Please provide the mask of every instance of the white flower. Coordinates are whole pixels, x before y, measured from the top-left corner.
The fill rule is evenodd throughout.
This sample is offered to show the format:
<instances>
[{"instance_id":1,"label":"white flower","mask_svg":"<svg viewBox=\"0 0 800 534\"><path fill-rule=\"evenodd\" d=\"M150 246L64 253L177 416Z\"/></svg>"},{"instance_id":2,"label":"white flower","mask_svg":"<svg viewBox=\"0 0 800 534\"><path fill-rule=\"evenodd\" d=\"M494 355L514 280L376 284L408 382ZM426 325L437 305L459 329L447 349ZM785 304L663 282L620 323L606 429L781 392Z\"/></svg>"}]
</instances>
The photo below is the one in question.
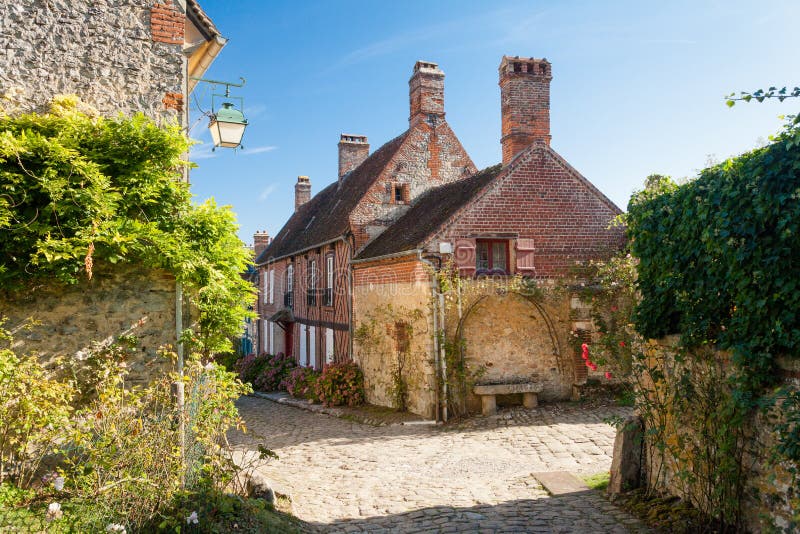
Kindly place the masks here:
<instances>
[{"instance_id":1,"label":"white flower","mask_svg":"<svg viewBox=\"0 0 800 534\"><path fill-rule=\"evenodd\" d=\"M213 371L215 367L214 363L210 361L204 366L204 369L207 371Z\"/></svg>"},{"instance_id":2,"label":"white flower","mask_svg":"<svg viewBox=\"0 0 800 534\"><path fill-rule=\"evenodd\" d=\"M186 518L187 525L190 524L197 524L199 523L197 513L198 512L194 511Z\"/></svg>"},{"instance_id":3,"label":"white flower","mask_svg":"<svg viewBox=\"0 0 800 534\"><path fill-rule=\"evenodd\" d=\"M115 533L126 534L126 530L125 526L120 524L111 523L106 526L105 531L111 533Z\"/></svg>"},{"instance_id":4,"label":"white flower","mask_svg":"<svg viewBox=\"0 0 800 534\"><path fill-rule=\"evenodd\" d=\"M62 491L64 487L65 481L65 480L63 476L59 476L54 480L53 484L56 491Z\"/></svg>"},{"instance_id":5,"label":"white flower","mask_svg":"<svg viewBox=\"0 0 800 534\"><path fill-rule=\"evenodd\" d=\"M46 520L51 521L61 518L63 514L60 504L56 502L49 504L46 515Z\"/></svg>"}]
</instances>

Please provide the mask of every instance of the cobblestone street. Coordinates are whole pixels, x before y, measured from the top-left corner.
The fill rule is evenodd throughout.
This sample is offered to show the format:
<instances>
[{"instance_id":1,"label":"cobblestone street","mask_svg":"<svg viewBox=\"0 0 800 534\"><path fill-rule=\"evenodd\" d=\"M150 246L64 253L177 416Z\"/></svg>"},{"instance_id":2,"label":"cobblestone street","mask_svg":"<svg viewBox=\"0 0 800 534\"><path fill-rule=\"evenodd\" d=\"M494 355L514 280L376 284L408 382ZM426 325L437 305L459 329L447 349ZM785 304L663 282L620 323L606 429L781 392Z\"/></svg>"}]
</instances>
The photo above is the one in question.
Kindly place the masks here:
<instances>
[{"instance_id":1,"label":"cobblestone street","mask_svg":"<svg viewBox=\"0 0 800 534\"><path fill-rule=\"evenodd\" d=\"M550 497L531 473L550 471L568 471L579 475L606 471L610 468L614 429L603 422L603 417L628 415L630 409L615 407L589 408L568 404L545 405L533 410L508 409L491 418L477 418L455 426L404 425L375 427L281 405L265 399L244 396L238 404L249 430L248 434L231 433L231 444L248 449L261 442L281 456L260 469L293 497L293 514L324 532L614 532L643 531L642 525L593 491Z\"/></svg>"}]
</instances>

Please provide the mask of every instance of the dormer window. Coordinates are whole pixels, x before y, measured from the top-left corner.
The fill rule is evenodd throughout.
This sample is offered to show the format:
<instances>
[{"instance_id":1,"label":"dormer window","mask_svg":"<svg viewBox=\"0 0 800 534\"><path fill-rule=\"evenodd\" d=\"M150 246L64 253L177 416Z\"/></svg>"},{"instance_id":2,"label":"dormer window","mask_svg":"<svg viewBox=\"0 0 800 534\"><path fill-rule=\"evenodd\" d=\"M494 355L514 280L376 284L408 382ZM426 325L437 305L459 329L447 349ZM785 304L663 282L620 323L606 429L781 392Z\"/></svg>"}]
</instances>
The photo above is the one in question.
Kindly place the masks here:
<instances>
[{"instance_id":1,"label":"dormer window","mask_svg":"<svg viewBox=\"0 0 800 534\"><path fill-rule=\"evenodd\" d=\"M391 203L396 204L408 204L410 201L410 188L409 184L404 184L396 183L392 184Z\"/></svg>"}]
</instances>

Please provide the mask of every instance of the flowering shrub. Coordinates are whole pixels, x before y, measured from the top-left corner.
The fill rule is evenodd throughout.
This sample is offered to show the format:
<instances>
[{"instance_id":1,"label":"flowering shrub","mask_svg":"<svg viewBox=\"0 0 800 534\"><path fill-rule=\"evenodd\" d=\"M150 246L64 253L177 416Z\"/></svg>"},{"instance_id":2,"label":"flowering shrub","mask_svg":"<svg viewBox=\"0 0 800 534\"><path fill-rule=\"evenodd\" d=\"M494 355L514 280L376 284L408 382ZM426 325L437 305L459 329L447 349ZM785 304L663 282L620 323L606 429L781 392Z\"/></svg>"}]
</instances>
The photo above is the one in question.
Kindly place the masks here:
<instances>
[{"instance_id":1,"label":"flowering shrub","mask_svg":"<svg viewBox=\"0 0 800 534\"><path fill-rule=\"evenodd\" d=\"M252 384L253 388L262 391L276 391L285 389L283 382L288 378L290 373L297 365L293 357L280 353L273 355L263 353L259 355L251 354L241 358L237 361L234 367L241 381Z\"/></svg>"},{"instance_id":2,"label":"flowering shrub","mask_svg":"<svg viewBox=\"0 0 800 534\"><path fill-rule=\"evenodd\" d=\"M234 369L238 374L241 381L252 384L267 364L270 356L265 353L259 354L261 355L250 354L239 359L234 365Z\"/></svg>"},{"instance_id":3,"label":"flowering shrub","mask_svg":"<svg viewBox=\"0 0 800 534\"><path fill-rule=\"evenodd\" d=\"M293 357L279 353L273 356L267 355L266 362L261 369L259 374L252 383L254 388L263 391L272 391L281 390L283 381L288 377L291 370L298 367Z\"/></svg>"},{"instance_id":4,"label":"flowering shrub","mask_svg":"<svg viewBox=\"0 0 800 534\"><path fill-rule=\"evenodd\" d=\"M335 363L326 366L317 380L315 390L318 397L325 406L337 406L341 405L354 406L363 404L365 399L363 373L355 363L349 362L345 363Z\"/></svg>"},{"instance_id":5,"label":"flowering shrub","mask_svg":"<svg viewBox=\"0 0 800 534\"><path fill-rule=\"evenodd\" d=\"M281 387L285 389L293 396L299 398L304 398L313 401L320 400L316 393L316 386L320 373L309 367L297 367L291 371L288 377L282 382Z\"/></svg>"}]
</instances>

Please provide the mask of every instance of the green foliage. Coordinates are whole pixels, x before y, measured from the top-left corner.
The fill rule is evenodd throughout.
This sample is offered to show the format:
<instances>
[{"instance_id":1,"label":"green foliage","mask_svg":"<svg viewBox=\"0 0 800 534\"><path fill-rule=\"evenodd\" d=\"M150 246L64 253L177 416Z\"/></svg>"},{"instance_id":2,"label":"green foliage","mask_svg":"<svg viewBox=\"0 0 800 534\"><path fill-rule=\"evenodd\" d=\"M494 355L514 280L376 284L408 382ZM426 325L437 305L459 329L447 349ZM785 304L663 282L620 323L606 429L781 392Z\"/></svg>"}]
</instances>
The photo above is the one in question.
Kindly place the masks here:
<instances>
[{"instance_id":1,"label":"green foliage","mask_svg":"<svg viewBox=\"0 0 800 534\"><path fill-rule=\"evenodd\" d=\"M281 353L274 355L263 353L259 355L252 354L241 358L235 363L235 368L243 382L250 383L256 389L262 391L277 391L285 389L284 383L292 371L297 365L293 357Z\"/></svg>"},{"instance_id":2,"label":"green foliage","mask_svg":"<svg viewBox=\"0 0 800 534\"><path fill-rule=\"evenodd\" d=\"M236 236L235 217L229 209L217 207L213 200L195 206L181 171L189 164L182 159L190 144L177 124L161 128L142 114L112 119L96 117L79 112L76 99L60 99L49 114L0 115L0 248L5 252L0 275L0 289L21 290L33 285L54 280L71 285L96 271L124 262L155 269L166 269L182 282L198 314L199 332L187 334L187 341L195 341L205 354L231 350L230 337L238 333L255 289L240 277L251 258Z\"/></svg>"},{"instance_id":3,"label":"green foliage","mask_svg":"<svg viewBox=\"0 0 800 534\"><path fill-rule=\"evenodd\" d=\"M582 479L590 489L601 491L605 490L608 486L610 478L609 472L602 472L591 475L588 475L581 477Z\"/></svg>"},{"instance_id":4,"label":"green foliage","mask_svg":"<svg viewBox=\"0 0 800 534\"><path fill-rule=\"evenodd\" d=\"M680 332L684 346L691 347L710 342L734 351L734 360L742 374L742 394L750 395L774 377L773 354L796 354L800 344L800 319L795 312L800 306L797 260L800 247L800 129L789 126L769 145L702 171L697 179L679 187L669 186L634 196L630 203L627 220L632 252L639 258L638 285L642 298L635 315L636 328L645 336L654 338Z\"/></svg>"},{"instance_id":5,"label":"green foliage","mask_svg":"<svg viewBox=\"0 0 800 534\"><path fill-rule=\"evenodd\" d=\"M90 532L103 531L108 523L119 523L136 532L164 513L165 506L182 491L223 490L239 470L222 448L228 428L244 426L233 402L252 389L236 379L234 375L211 363L203 364L198 354L189 355L184 369L185 409L182 413L174 401L170 386L179 378L176 373L164 375L143 389L126 385L127 365L114 357L128 349L114 345L95 350L99 352L78 382L68 368L46 373L34 356L18 356L9 349L0 350L0 448L3 474L14 486L2 485L0 500L10 513L0 515L0 531L10 525L30 523L38 531ZM61 518L45 524L47 503L62 502ZM186 430L186 454L181 455L181 417ZM72 398L85 399L73 408ZM22 508L33 511L33 515L21 513ZM87 389L76 392L76 383ZM12 341L9 335L2 333L6 342ZM34 484L34 477L43 484Z\"/></svg>"},{"instance_id":6,"label":"green foliage","mask_svg":"<svg viewBox=\"0 0 800 534\"><path fill-rule=\"evenodd\" d=\"M46 371L34 355L18 356L9 348L0 348L0 484L8 477L23 486L29 485L47 454L51 452L57 441L69 426L73 411L71 404L75 391L72 383L50 380ZM10 343L12 339L9 333L1 328L4 321L0 321L0 342Z\"/></svg>"},{"instance_id":7,"label":"green foliage","mask_svg":"<svg viewBox=\"0 0 800 534\"><path fill-rule=\"evenodd\" d=\"M754 100L758 102L762 102L766 99L776 99L782 102L788 98L800 97L800 87L795 87L792 89L785 87L779 89L773 86L766 90L760 89L753 92L740 92L738 97L735 92L726 96L726 106L733 107L737 101L750 102Z\"/></svg>"},{"instance_id":8,"label":"green foliage","mask_svg":"<svg viewBox=\"0 0 800 534\"><path fill-rule=\"evenodd\" d=\"M329 364L324 368L316 383L316 395L325 406L356 406L365 403L364 378L361 369L353 362Z\"/></svg>"},{"instance_id":9,"label":"green foliage","mask_svg":"<svg viewBox=\"0 0 800 534\"><path fill-rule=\"evenodd\" d=\"M320 400L316 393L316 386L320 373L314 369L309 367L297 367L292 370L286 379L282 382L281 386L292 396L309 400L316 403Z\"/></svg>"}]
</instances>

